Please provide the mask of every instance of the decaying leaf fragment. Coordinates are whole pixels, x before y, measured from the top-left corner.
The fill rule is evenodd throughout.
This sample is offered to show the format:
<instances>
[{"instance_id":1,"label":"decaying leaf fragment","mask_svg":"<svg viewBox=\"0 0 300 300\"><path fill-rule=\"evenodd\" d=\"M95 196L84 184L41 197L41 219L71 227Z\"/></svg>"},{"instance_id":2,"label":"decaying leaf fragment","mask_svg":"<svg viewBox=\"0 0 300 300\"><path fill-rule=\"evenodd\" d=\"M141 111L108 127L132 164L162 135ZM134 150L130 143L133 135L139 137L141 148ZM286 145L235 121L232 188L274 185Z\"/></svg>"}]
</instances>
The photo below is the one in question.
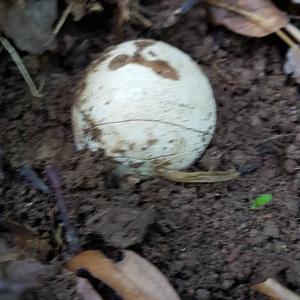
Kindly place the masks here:
<instances>
[{"instance_id":1,"label":"decaying leaf fragment","mask_svg":"<svg viewBox=\"0 0 300 300\"><path fill-rule=\"evenodd\" d=\"M294 46L289 49L286 55L286 61L284 65L284 70L286 74L292 74L292 76L299 85L300 83L300 53L299 48L298 46Z\"/></svg>"},{"instance_id":2,"label":"decaying leaf fragment","mask_svg":"<svg viewBox=\"0 0 300 300\"><path fill-rule=\"evenodd\" d=\"M252 288L260 292L265 295L269 296L271 299L276 300L300 300L300 296L296 294L272 278L268 278L268 279L261 283L252 286Z\"/></svg>"},{"instance_id":3,"label":"decaying leaf fragment","mask_svg":"<svg viewBox=\"0 0 300 300\"><path fill-rule=\"evenodd\" d=\"M86 279L85 278L77 277L76 280L76 290L79 295L85 300L103 300L103 299L95 290L92 286L90 282Z\"/></svg>"},{"instance_id":4,"label":"decaying leaf fragment","mask_svg":"<svg viewBox=\"0 0 300 300\"><path fill-rule=\"evenodd\" d=\"M39 54L53 47L53 44L46 44L52 32L52 28L57 16L57 0L46 1L30 0L25 0L21 2L0 1L0 27L4 32L7 37L11 38L19 49L34 54Z\"/></svg>"},{"instance_id":5,"label":"decaying leaf fragment","mask_svg":"<svg viewBox=\"0 0 300 300\"><path fill-rule=\"evenodd\" d=\"M121 262L115 263L103 255L100 251L88 250L81 253L71 259L68 264L69 270L75 272L80 269L85 269L94 277L102 281L112 289L125 300L180 300L180 299L176 292L161 272L149 262L132 251L124 251L124 257Z\"/></svg>"},{"instance_id":6,"label":"decaying leaf fragment","mask_svg":"<svg viewBox=\"0 0 300 300\"><path fill-rule=\"evenodd\" d=\"M209 9L214 23L217 25L222 25L235 32L244 35L254 37L262 37L274 33L288 24L288 17L269 0L204 0L208 3L212 5Z\"/></svg>"},{"instance_id":7,"label":"decaying leaf fragment","mask_svg":"<svg viewBox=\"0 0 300 300\"><path fill-rule=\"evenodd\" d=\"M5 221L1 221L1 225L10 230L13 235L15 244L18 251L39 259L44 260L48 254L51 248L48 240L42 239L37 235L23 225L17 223L11 220L7 220Z\"/></svg>"},{"instance_id":8,"label":"decaying leaf fragment","mask_svg":"<svg viewBox=\"0 0 300 300\"><path fill-rule=\"evenodd\" d=\"M124 23L128 22L141 25L147 28L151 27L153 25L151 21L145 17L140 13L140 8L139 1L137 0L117 0L118 10L118 15L116 24L119 29Z\"/></svg>"}]
</instances>

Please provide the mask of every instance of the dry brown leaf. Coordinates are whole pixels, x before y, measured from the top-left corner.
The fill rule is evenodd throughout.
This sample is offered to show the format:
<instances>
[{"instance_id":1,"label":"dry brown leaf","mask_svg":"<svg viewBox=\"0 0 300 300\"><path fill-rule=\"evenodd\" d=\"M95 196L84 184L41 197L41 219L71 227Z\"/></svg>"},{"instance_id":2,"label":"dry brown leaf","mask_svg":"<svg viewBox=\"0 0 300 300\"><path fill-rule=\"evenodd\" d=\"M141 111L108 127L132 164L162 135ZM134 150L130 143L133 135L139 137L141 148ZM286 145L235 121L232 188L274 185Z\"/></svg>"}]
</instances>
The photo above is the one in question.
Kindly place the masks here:
<instances>
[{"instance_id":1,"label":"dry brown leaf","mask_svg":"<svg viewBox=\"0 0 300 300\"><path fill-rule=\"evenodd\" d=\"M148 261L134 252L127 250L124 253L124 259L116 264L124 274L125 274L134 282L140 287L142 288L144 293L149 296L150 299L163 300L169 299L170 300L180 300L180 299L173 287L170 284L166 278L160 271L160 270Z\"/></svg>"},{"instance_id":2,"label":"dry brown leaf","mask_svg":"<svg viewBox=\"0 0 300 300\"><path fill-rule=\"evenodd\" d=\"M125 257L120 263L114 263L109 259L103 255L100 251L87 250L72 258L68 265L69 270L75 272L82 268L86 269L91 275L105 283L125 300L179 300L179 298L175 291L161 272L148 262L134 253L129 251L124 252Z\"/></svg>"},{"instance_id":3,"label":"dry brown leaf","mask_svg":"<svg viewBox=\"0 0 300 300\"><path fill-rule=\"evenodd\" d=\"M222 25L235 32L244 35L254 37L262 37L275 32L287 25L289 20L285 13L280 10L269 0L204 0L208 3L212 5L209 9L213 20L216 25ZM237 10L243 11L244 14L239 14ZM248 18L245 14L248 14Z\"/></svg>"},{"instance_id":4,"label":"dry brown leaf","mask_svg":"<svg viewBox=\"0 0 300 300\"><path fill-rule=\"evenodd\" d=\"M90 282L86 279L85 278L77 277L76 280L77 281L76 285L76 289L77 293L81 296L83 300L103 300L103 299L95 290L92 286Z\"/></svg>"},{"instance_id":5,"label":"dry brown leaf","mask_svg":"<svg viewBox=\"0 0 300 300\"><path fill-rule=\"evenodd\" d=\"M118 9L117 26L119 28L130 19L130 10L129 6L130 4L130 0L119 0L117 1Z\"/></svg>"},{"instance_id":6,"label":"dry brown leaf","mask_svg":"<svg viewBox=\"0 0 300 300\"><path fill-rule=\"evenodd\" d=\"M0 1L0 26L8 38L11 38L19 49L27 51L33 54L39 54L49 49L53 48L54 44L46 44L52 32L52 27L57 16L57 0L47 1L24 0L20 2L18 1L14 2Z\"/></svg>"},{"instance_id":7,"label":"dry brown leaf","mask_svg":"<svg viewBox=\"0 0 300 300\"><path fill-rule=\"evenodd\" d=\"M15 243L17 248L26 253L41 260L45 259L50 249L49 241L45 239L42 239L24 226L15 222L11 221L2 221L1 224L5 227L9 229L13 235Z\"/></svg>"},{"instance_id":8,"label":"dry brown leaf","mask_svg":"<svg viewBox=\"0 0 300 300\"><path fill-rule=\"evenodd\" d=\"M252 286L252 288L258 291L263 294L268 296L272 299L275 300L300 300L300 296L296 294L290 290L285 287L274 279L270 278L259 284Z\"/></svg>"},{"instance_id":9,"label":"dry brown leaf","mask_svg":"<svg viewBox=\"0 0 300 300\"><path fill-rule=\"evenodd\" d=\"M121 27L124 23L128 22L136 24L141 25L146 28L152 27L154 25L153 24L150 20L143 16L140 12L140 8L139 1L137 0L117 0L118 10L118 15L116 23L117 28L121 28Z\"/></svg>"}]
</instances>

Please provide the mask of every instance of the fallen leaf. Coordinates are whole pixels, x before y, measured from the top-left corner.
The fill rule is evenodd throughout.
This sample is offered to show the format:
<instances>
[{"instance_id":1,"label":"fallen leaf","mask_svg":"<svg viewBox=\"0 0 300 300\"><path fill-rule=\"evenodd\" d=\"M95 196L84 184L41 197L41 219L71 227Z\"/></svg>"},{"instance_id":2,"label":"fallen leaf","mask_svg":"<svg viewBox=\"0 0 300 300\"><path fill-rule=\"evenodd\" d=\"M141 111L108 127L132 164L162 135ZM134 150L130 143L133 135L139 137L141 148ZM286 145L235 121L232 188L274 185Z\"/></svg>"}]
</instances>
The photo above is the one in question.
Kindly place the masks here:
<instances>
[{"instance_id":1,"label":"fallen leaf","mask_svg":"<svg viewBox=\"0 0 300 300\"><path fill-rule=\"evenodd\" d=\"M276 300L300 300L300 296L296 294L272 278L270 278L262 282L251 287L256 290L265 295L269 296L271 299Z\"/></svg>"},{"instance_id":2,"label":"fallen leaf","mask_svg":"<svg viewBox=\"0 0 300 300\"><path fill-rule=\"evenodd\" d=\"M280 10L269 0L204 0L208 3L212 5L209 9L213 22L217 25L222 25L233 31L233 32L252 37L262 37L275 32L287 25L289 21L285 13Z\"/></svg>"},{"instance_id":3,"label":"fallen leaf","mask_svg":"<svg viewBox=\"0 0 300 300\"><path fill-rule=\"evenodd\" d=\"M36 289L40 287L40 284L30 279L29 279L25 281L20 281L12 280L0 279L0 299L2 300L6 299L13 300L20 300L21 296L25 291L32 290Z\"/></svg>"},{"instance_id":4,"label":"fallen leaf","mask_svg":"<svg viewBox=\"0 0 300 300\"><path fill-rule=\"evenodd\" d=\"M140 287L142 288L144 293L148 295L150 299L163 300L167 299L171 300L180 300L180 299L173 287L170 284L166 278L160 271L160 270L144 258L132 251L124 250L124 259L117 263L117 265L121 271L125 274L134 282Z\"/></svg>"},{"instance_id":5,"label":"fallen leaf","mask_svg":"<svg viewBox=\"0 0 300 300\"><path fill-rule=\"evenodd\" d=\"M118 14L116 24L117 28L121 28L124 23L128 22L136 24L141 25L146 28L149 28L153 26L153 24L150 20L143 16L140 12L140 5L138 0L117 0L118 10Z\"/></svg>"},{"instance_id":6,"label":"fallen leaf","mask_svg":"<svg viewBox=\"0 0 300 300\"><path fill-rule=\"evenodd\" d=\"M22 281L27 279L30 278L34 280L32 281L38 282L40 278L45 277L46 277L50 270L54 270L52 266L45 265L38 261L34 259L30 258L25 259L13 261L8 262L4 267L2 266L2 270L4 268L4 272L3 272L8 279L13 280L18 280Z\"/></svg>"},{"instance_id":7,"label":"fallen leaf","mask_svg":"<svg viewBox=\"0 0 300 300\"><path fill-rule=\"evenodd\" d=\"M11 231L17 248L21 251L26 253L41 260L44 260L48 254L51 248L48 239L42 239L37 235L23 225L22 225L10 220L6 220L1 222L1 226L2 225Z\"/></svg>"},{"instance_id":8,"label":"fallen leaf","mask_svg":"<svg viewBox=\"0 0 300 300\"><path fill-rule=\"evenodd\" d=\"M52 28L57 16L57 0L48 1L30 0L25 0L21 2L0 1L0 26L8 38L11 38L19 49L34 54L39 54L44 52L45 50L52 49L53 44L46 44L52 32Z\"/></svg>"},{"instance_id":9,"label":"fallen leaf","mask_svg":"<svg viewBox=\"0 0 300 300\"><path fill-rule=\"evenodd\" d=\"M284 65L284 72L287 74L292 74L292 76L299 85L300 83L300 54L299 47L297 46L293 47L291 47L288 51L286 55L286 61Z\"/></svg>"},{"instance_id":10,"label":"fallen leaf","mask_svg":"<svg viewBox=\"0 0 300 300\"><path fill-rule=\"evenodd\" d=\"M119 28L130 19L130 10L129 3L130 5L130 0L119 0L117 1L118 9L118 13L117 22L117 27Z\"/></svg>"},{"instance_id":11,"label":"fallen leaf","mask_svg":"<svg viewBox=\"0 0 300 300\"><path fill-rule=\"evenodd\" d=\"M81 252L81 253L71 259L68 264L69 270L75 272L80 269L85 269L94 277L102 281L112 289L125 300L178 300L180 299L175 291L161 272L155 267L147 261L133 252L129 251L125 251L123 261L116 263L114 263L99 251L91 250Z\"/></svg>"},{"instance_id":12,"label":"fallen leaf","mask_svg":"<svg viewBox=\"0 0 300 300\"><path fill-rule=\"evenodd\" d=\"M92 286L90 282L86 279L85 278L77 277L76 280L77 281L76 285L76 289L77 293L81 296L83 300L103 300L103 299L95 290Z\"/></svg>"}]
</instances>

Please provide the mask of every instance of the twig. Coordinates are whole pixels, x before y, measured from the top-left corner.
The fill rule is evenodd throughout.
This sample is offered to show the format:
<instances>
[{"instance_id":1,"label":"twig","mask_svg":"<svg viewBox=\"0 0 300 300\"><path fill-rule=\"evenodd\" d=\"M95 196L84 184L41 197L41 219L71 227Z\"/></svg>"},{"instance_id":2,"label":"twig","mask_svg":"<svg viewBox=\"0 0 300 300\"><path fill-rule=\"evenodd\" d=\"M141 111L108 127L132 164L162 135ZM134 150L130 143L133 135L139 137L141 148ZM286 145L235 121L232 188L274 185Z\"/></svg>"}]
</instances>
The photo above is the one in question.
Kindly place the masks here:
<instances>
[{"instance_id":1,"label":"twig","mask_svg":"<svg viewBox=\"0 0 300 300\"><path fill-rule=\"evenodd\" d=\"M280 135L276 135L269 138L263 140L261 143L265 143L270 141L275 140L280 138L287 137L295 136L295 134L278 134Z\"/></svg>"},{"instance_id":2,"label":"twig","mask_svg":"<svg viewBox=\"0 0 300 300\"><path fill-rule=\"evenodd\" d=\"M233 12L246 17L250 20L256 23L262 27L269 30L272 29L272 24L268 24L268 21L265 19L256 14L239 7L231 5L219 0L205 0L206 2L210 4ZM280 29L275 32L289 47L297 46L295 42L286 34Z\"/></svg>"},{"instance_id":3,"label":"twig","mask_svg":"<svg viewBox=\"0 0 300 300\"><path fill-rule=\"evenodd\" d=\"M268 296L275 300L300 300L300 296L296 294L272 278L269 278L262 283L252 286L252 288L262 293L263 294Z\"/></svg>"},{"instance_id":4,"label":"twig","mask_svg":"<svg viewBox=\"0 0 300 300\"><path fill-rule=\"evenodd\" d=\"M21 58L14 47L13 46L6 38L0 35L0 41L3 46L9 54L13 60L28 86L31 92L34 97L43 97L42 93L41 95L41 90L37 89L37 88L32 79L23 62Z\"/></svg>"},{"instance_id":5,"label":"twig","mask_svg":"<svg viewBox=\"0 0 300 300\"><path fill-rule=\"evenodd\" d=\"M72 1L66 8L63 13L55 27L51 35L46 43L46 45L50 44L55 37L59 32L66 21L69 15L72 11L74 6L74 2Z\"/></svg>"},{"instance_id":6,"label":"twig","mask_svg":"<svg viewBox=\"0 0 300 300\"><path fill-rule=\"evenodd\" d=\"M190 11L193 7L195 5L200 1L198 0L188 0L184 1L180 7L174 11L173 15L178 15L185 14Z\"/></svg>"},{"instance_id":7,"label":"twig","mask_svg":"<svg viewBox=\"0 0 300 300\"><path fill-rule=\"evenodd\" d=\"M81 249L79 241L79 239L75 230L69 221L67 208L66 207L63 195L61 180L61 179L57 171L51 166L47 166L46 169L46 174L50 181L54 191L56 197L57 205L63 224L65 228L65 235L68 247L68 250L70 254L77 254Z\"/></svg>"},{"instance_id":8,"label":"twig","mask_svg":"<svg viewBox=\"0 0 300 300\"><path fill-rule=\"evenodd\" d=\"M300 43L300 32L298 28L292 24L290 23L289 23L283 28L298 42L296 43Z\"/></svg>"},{"instance_id":9,"label":"twig","mask_svg":"<svg viewBox=\"0 0 300 300\"><path fill-rule=\"evenodd\" d=\"M20 175L26 180L36 189L41 191L45 193L49 193L49 189L47 185L40 179L36 173L31 167L29 164L25 163L23 163L20 170Z\"/></svg>"}]
</instances>

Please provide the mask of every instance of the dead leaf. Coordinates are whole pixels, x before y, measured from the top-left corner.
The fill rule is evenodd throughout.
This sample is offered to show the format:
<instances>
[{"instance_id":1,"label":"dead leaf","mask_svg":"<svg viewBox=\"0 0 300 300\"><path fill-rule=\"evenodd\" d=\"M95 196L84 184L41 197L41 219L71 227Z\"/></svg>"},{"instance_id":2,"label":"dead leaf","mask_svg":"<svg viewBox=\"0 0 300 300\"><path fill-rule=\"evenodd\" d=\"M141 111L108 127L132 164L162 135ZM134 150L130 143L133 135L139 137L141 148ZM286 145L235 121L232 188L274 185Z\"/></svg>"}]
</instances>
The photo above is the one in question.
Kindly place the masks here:
<instances>
[{"instance_id":1,"label":"dead leaf","mask_svg":"<svg viewBox=\"0 0 300 300\"><path fill-rule=\"evenodd\" d=\"M18 281L12 280L0 279L0 299L2 300L6 299L13 300L20 300L22 295L25 291L32 290L36 289L40 287L40 284L30 279L29 279L25 281Z\"/></svg>"},{"instance_id":2,"label":"dead leaf","mask_svg":"<svg viewBox=\"0 0 300 300\"><path fill-rule=\"evenodd\" d=\"M180 299L173 288L161 272L147 261L133 252L129 251L124 251L124 259L118 263L114 263L109 259L103 255L100 251L87 250L72 258L68 265L69 270L75 272L80 269L86 269L91 275L105 283L125 300L178 300Z\"/></svg>"},{"instance_id":3,"label":"dead leaf","mask_svg":"<svg viewBox=\"0 0 300 300\"><path fill-rule=\"evenodd\" d=\"M287 25L289 21L287 15L280 10L269 0L204 0L208 3L212 5L209 9L213 22L217 25L222 25L233 31L233 32L252 37L262 37L275 32ZM242 12L244 13L239 13L238 11Z\"/></svg>"},{"instance_id":4,"label":"dead leaf","mask_svg":"<svg viewBox=\"0 0 300 300\"><path fill-rule=\"evenodd\" d=\"M117 28L121 28L124 23L129 22L135 24L141 25L146 28L149 28L153 26L153 24L150 20L143 16L140 12L140 5L138 0L117 0L118 10L118 15L116 23Z\"/></svg>"},{"instance_id":5,"label":"dead leaf","mask_svg":"<svg viewBox=\"0 0 300 300\"><path fill-rule=\"evenodd\" d=\"M0 1L0 26L8 38L11 38L19 49L34 54L39 54L49 49L53 48L54 44L46 44L52 32L52 27L57 15L57 0L48 1L30 0L25 0L20 3L15 2Z\"/></svg>"},{"instance_id":6,"label":"dead leaf","mask_svg":"<svg viewBox=\"0 0 300 300\"><path fill-rule=\"evenodd\" d=\"M268 296L272 299L275 300L300 300L300 296L296 294L290 290L285 287L274 279L270 278L259 284L252 286L252 288L258 291L263 294Z\"/></svg>"},{"instance_id":7,"label":"dead leaf","mask_svg":"<svg viewBox=\"0 0 300 300\"><path fill-rule=\"evenodd\" d=\"M295 80L296 82L300 84L300 54L299 47L297 46L293 47L291 47L288 51L286 55L286 61L284 65L284 72L287 74L292 74L292 76Z\"/></svg>"},{"instance_id":8,"label":"dead leaf","mask_svg":"<svg viewBox=\"0 0 300 300\"><path fill-rule=\"evenodd\" d=\"M13 221L6 220L1 222L1 226L2 225L10 230L13 235L15 243L17 248L23 252L25 252L29 255L37 258L43 261L49 253L50 249L49 241L45 239L42 239L24 226Z\"/></svg>"},{"instance_id":9,"label":"dead leaf","mask_svg":"<svg viewBox=\"0 0 300 300\"><path fill-rule=\"evenodd\" d=\"M130 7L129 9L130 0L119 0L117 1L118 9L117 26L119 28L130 19Z\"/></svg>"},{"instance_id":10,"label":"dead leaf","mask_svg":"<svg viewBox=\"0 0 300 300\"><path fill-rule=\"evenodd\" d=\"M163 300L167 299L171 300L180 300L180 299L173 287L170 284L166 278L160 271L160 270L148 261L134 252L127 250L124 253L124 259L117 263L117 265L124 274L125 274L134 282L140 287L142 287L144 293L148 295L154 299L159 300Z\"/></svg>"},{"instance_id":11,"label":"dead leaf","mask_svg":"<svg viewBox=\"0 0 300 300\"><path fill-rule=\"evenodd\" d=\"M103 300L103 299L94 289L91 284L87 279L79 277L77 277L76 280L77 281L76 285L76 289L77 293L81 296L83 300Z\"/></svg>"},{"instance_id":12,"label":"dead leaf","mask_svg":"<svg viewBox=\"0 0 300 300\"><path fill-rule=\"evenodd\" d=\"M45 265L34 259L30 258L25 259L13 261L8 262L4 267L2 265L2 269L4 269L3 274L4 272L5 277L11 280L18 280L22 281L31 278L35 281L38 282L40 278L45 277L47 277L47 275L50 271L54 269L52 266Z\"/></svg>"}]
</instances>

